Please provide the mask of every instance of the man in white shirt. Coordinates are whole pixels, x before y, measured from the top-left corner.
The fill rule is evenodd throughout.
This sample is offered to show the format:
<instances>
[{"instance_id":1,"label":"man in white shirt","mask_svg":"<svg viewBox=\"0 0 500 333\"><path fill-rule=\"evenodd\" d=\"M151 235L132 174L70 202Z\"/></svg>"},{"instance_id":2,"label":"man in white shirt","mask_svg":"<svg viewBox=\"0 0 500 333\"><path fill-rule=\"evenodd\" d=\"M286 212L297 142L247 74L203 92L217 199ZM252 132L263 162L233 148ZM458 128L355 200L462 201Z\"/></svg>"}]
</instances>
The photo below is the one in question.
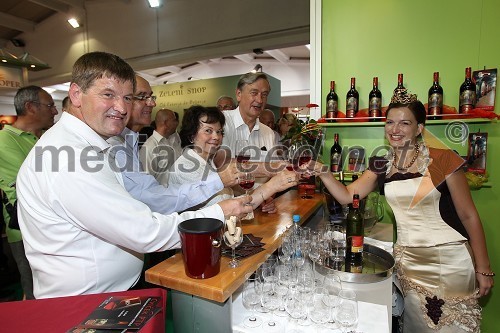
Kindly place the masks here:
<instances>
[{"instance_id":1,"label":"man in white shirt","mask_svg":"<svg viewBox=\"0 0 500 333\"><path fill-rule=\"evenodd\" d=\"M26 255L32 268L35 298L43 298L127 290L135 284L139 278L143 264L143 253L165 250L178 247L180 242L177 226L183 220L198 217L210 217L224 221L224 216L242 216L252 211L251 196L224 201L198 211L167 215L152 212L145 204L132 198L123 185L121 176L108 158L110 146L106 139L120 134L127 124L133 101L133 94L136 82L134 70L118 56L102 52L93 52L84 55L77 60L73 68L69 94L71 101L68 112L64 112L60 120L42 136L23 163L17 178L18 214Z\"/></svg>"},{"instance_id":2,"label":"man in white shirt","mask_svg":"<svg viewBox=\"0 0 500 333\"><path fill-rule=\"evenodd\" d=\"M109 155L115 159L116 164L120 169L125 188L134 198L148 205L152 211L167 214L184 211L205 201L224 188L237 184L239 173L234 164L225 167L218 173L211 174L201 181L166 187L162 185L151 175L145 172L139 160L138 143L138 132L145 126L150 125L152 111L156 104L151 86L145 79L137 75L135 80L137 81L133 104L129 121L120 136L115 136L106 141L114 146Z\"/></svg>"},{"instance_id":3,"label":"man in white shirt","mask_svg":"<svg viewBox=\"0 0 500 333\"><path fill-rule=\"evenodd\" d=\"M235 157L237 140L248 140L250 146L253 147L252 160L257 160L263 162L270 162L277 159L275 135L273 130L259 121L259 117L261 113L266 106L268 96L271 90L270 84L266 74L261 72L253 73L242 74L237 84L236 95L238 106L235 110L227 111L223 111L226 119L224 130L223 146L230 149L232 157ZM272 197L262 207L263 212L275 212L276 210ZM258 183L262 183L261 179Z\"/></svg>"},{"instance_id":4,"label":"man in white shirt","mask_svg":"<svg viewBox=\"0 0 500 333\"><path fill-rule=\"evenodd\" d=\"M140 159L146 172L150 173L160 184L168 186L168 169L182 153L181 142L179 135L176 130L179 122L174 112L168 109L160 109L157 113L155 119L156 128L151 136L149 137L141 148L139 154Z\"/></svg>"}]
</instances>

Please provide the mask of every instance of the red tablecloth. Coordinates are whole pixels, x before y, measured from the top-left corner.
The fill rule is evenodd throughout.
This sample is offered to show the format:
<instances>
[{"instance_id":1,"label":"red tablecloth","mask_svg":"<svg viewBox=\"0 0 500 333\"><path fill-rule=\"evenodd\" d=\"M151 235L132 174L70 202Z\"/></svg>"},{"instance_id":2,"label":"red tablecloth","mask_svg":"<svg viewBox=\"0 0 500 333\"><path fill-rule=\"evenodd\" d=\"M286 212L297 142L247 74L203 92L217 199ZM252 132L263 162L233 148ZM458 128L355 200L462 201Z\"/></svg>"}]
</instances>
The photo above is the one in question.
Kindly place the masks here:
<instances>
[{"instance_id":1,"label":"red tablecloth","mask_svg":"<svg viewBox=\"0 0 500 333\"><path fill-rule=\"evenodd\" d=\"M158 296L162 297L162 311L155 315L140 331L140 333L165 333L166 302L167 298L165 289L153 288L120 292L75 296L46 299L22 301L0 303L0 332L27 333L39 332L46 333L63 333L82 322L87 316L107 298L112 295L121 296Z\"/></svg>"}]
</instances>

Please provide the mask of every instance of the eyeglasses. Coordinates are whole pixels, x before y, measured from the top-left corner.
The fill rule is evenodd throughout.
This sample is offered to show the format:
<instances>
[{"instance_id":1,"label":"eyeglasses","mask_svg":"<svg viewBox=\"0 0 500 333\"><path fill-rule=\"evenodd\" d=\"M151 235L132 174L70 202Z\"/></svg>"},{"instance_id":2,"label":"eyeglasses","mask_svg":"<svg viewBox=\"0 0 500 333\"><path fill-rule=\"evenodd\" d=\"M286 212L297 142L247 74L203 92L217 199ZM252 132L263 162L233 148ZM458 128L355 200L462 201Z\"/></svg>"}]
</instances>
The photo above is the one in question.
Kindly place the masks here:
<instances>
[{"instance_id":1,"label":"eyeglasses","mask_svg":"<svg viewBox=\"0 0 500 333\"><path fill-rule=\"evenodd\" d=\"M138 101L150 102L155 102L157 98L157 96L151 95L153 96L140 95L138 96L134 96L134 99Z\"/></svg>"},{"instance_id":2,"label":"eyeglasses","mask_svg":"<svg viewBox=\"0 0 500 333\"><path fill-rule=\"evenodd\" d=\"M33 103L38 104L44 106L45 106L50 109L55 109L57 108L55 104L54 103L48 104L41 103L37 101L30 101Z\"/></svg>"}]
</instances>

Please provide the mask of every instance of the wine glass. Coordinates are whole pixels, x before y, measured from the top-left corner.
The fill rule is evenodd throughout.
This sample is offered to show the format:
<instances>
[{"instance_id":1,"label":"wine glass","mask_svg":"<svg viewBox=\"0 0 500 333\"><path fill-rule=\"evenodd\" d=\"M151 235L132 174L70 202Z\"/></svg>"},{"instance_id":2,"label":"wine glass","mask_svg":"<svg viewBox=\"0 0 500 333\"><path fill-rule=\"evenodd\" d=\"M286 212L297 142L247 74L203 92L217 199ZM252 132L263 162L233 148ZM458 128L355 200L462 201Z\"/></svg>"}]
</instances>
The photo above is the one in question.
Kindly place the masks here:
<instances>
[{"instance_id":1,"label":"wine glass","mask_svg":"<svg viewBox=\"0 0 500 333\"><path fill-rule=\"evenodd\" d=\"M223 238L226 245L232 249L232 260L228 264L230 268L235 268L239 266L239 261L236 259L235 252L236 247L242 243L243 239L243 234L241 226L241 222L239 218L235 216L231 216L229 220L226 220L226 223L224 225L224 236Z\"/></svg>"},{"instance_id":2,"label":"wine glass","mask_svg":"<svg viewBox=\"0 0 500 333\"><path fill-rule=\"evenodd\" d=\"M312 306L309 307L309 318L313 322L318 326L316 331L320 331L323 326L329 321L332 314L330 308L322 300L328 295L328 291L323 287L316 287L313 292L312 301Z\"/></svg>"},{"instance_id":3,"label":"wine glass","mask_svg":"<svg viewBox=\"0 0 500 333\"><path fill-rule=\"evenodd\" d=\"M287 155L288 162L291 163L287 167L288 170L292 170L298 173L302 173L306 170L302 170L302 166L310 162L313 157L313 153L312 148L305 140L299 140L295 142L288 148Z\"/></svg>"},{"instance_id":4,"label":"wine glass","mask_svg":"<svg viewBox=\"0 0 500 333\"><path fill-rule=\"evenodd\" d=\"M339 294L340 302L336 311L335 318L344 333L348 332L352 332L356 327L358 322L358 303L356 299L356 293L351 290L342 290Z\"/></svg>"},{"instance_id":5,"label":"wine glass","mask_svg":"<svg viewBox=\"0 0 500 333\"><path fill-rule=\"evenodd\" d=\"M308 311L308 299L303 297L300 293L295 293L287 296L285 302L285 308L289 315L292 319L292 323L296 325L301 325L304 320L307 319Z\"/></svg>"},{"instance_id":6,"label":"wine glass","mask_svg":"<svg viewBox=\"0 0 500 333\"><path fill-rule=\"evenodd\" d=\"M260 304L261 293L259 291L259 286L255 286L258 282L256 278L251 276L252 275L247 275L247 278L244 284L242 295L242 299L243 305L251 311L251 314L244 319L244 326L252 328L257 327L262 324L262 319L255 315L255 309L256 305Z\"/></svg>"},{"instance_id":7,"label":"wine glass","mask_svg":"<svg viewBox=\"0 0 500 333\"><path fill-rule=\"evenodd\" d=\"M245 190L245 195L249 195L249 190L252 189L255 183L255 178L253 174L249 172L247 172L242 174L239 178L239 186ZM243 219L245 220L249 220L254 218L254 214L252 210L251 212L246 215Z\"/></svg>"},{"instance_id":8,"label":"wine glass","mask_svg":"<svg viewBox=\"0 0 500 333\"><path fill-rule=\"evenodd\" d=\"M331 314L330 319L325 325L327 328L334 329L338 328L339 325L336 322L333 315L334 311L338 306L340 302L340 298L339 296L341 289L342 291L342 286L340 278L337 274L330 272L324 278L323 286L327 290L328 294L323 297L323 301L325 305L331 309Z\"/></svg>"},{"instance_id":9,"label":"wine glass","mask_svg":"<svg viewBox=\"0 0 500 333\"><path fill-rule=\"evenodd\" d=\"M250 155L249 144L248 140L237 140L235 149L236 149L235 153L236 159L238 163L244 163L249 161L251 156Z\"/></svg>"},{"instance_id":10,"label":"wine glass","mask_svg":"<svg viewBox=\"0 0 500 333\"><path fill-rule=\"evenodd\" d=\"M270 331L281 331L282 325L274 319L274 311L278 309L281 303L281 296L275 292L271 282L264 282L262 295L261 296L261 305L267 310L271 313L271 317L264 325L265 330Z\"/></svg>"}]
</instances>

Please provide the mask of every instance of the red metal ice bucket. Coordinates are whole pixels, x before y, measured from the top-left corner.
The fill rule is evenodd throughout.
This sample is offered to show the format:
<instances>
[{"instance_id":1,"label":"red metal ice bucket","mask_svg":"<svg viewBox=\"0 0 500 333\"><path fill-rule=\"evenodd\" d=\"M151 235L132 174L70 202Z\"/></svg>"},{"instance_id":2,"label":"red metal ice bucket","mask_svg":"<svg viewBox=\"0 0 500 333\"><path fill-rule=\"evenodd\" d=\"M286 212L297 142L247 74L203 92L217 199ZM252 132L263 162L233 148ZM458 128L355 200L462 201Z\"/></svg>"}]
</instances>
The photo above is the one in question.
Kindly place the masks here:
<instances>
[{"instance_id":1,"label":"red metal ice bucket","mask_svg":"<svg viewBox=\"0 0 500 333\"><path fill-rule=\"evenodd\" d=\"M180 235L185 271L186 275L192 278L199 279L203 279L212 277L218 274L220 270L221 249L222 231L223 223L219 220L208 218L197 218L181 222L178 226L178 230Z\"/></svg>"}]
</instances>

